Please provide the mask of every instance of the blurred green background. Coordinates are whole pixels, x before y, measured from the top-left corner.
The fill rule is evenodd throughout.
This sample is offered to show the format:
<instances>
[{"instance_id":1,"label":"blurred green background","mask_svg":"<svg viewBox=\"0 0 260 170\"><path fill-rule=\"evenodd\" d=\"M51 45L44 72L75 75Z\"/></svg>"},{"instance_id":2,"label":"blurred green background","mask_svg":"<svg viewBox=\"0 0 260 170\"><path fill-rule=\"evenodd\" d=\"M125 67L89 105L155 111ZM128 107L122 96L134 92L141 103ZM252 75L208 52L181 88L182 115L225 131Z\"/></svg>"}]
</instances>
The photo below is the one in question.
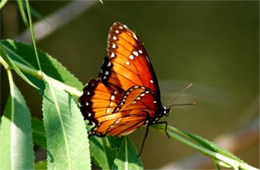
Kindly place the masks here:
<instances>
[{"instance_id":1,"label":"blurred green background","mask_svg":"<svg viewBox=\"0 0 260 170\"><path fill-rule=\"evenodd\" d=\"M163 105L172 104L172 98L176 95L190 83L194 83L194 86L178 98L174 103L189 103L193 101L197 102L196 106L180 107L174 107L172 113L162 120L167 120L169 125L197 134L212 141L221 134L230 132L238 128L259 114L259 1L236 1L230 2L218 1L176 1L168 2L144 1L140 2L136 1L105 1L103 5L97 2L95 5L67 24L37 43L37 46L47 52L60 61L77 77L85 84L92 77L96 77L106 54L106 40L108 31L113 22L120 21L136 32L145 44L161 86ZM147 139L142 158L145 168L159 168L166 164L186 157L196 151L178 142L170 140L165 136L151 130ZM1 20L1 38L13 38L20 34L25 29L15 2L9 2L2 11ZM33 115L41 116L41 99L37 92L17 77L15 81L25 97ZM30 5L44 17L67 5L69 1L32 1ZM259 168L259 139L249 148L237 155L250 164ZM1 109L2 111L8 94L8 85L5 71L1 70ZM141 128L130 136L139 150L146 128Z\"/></svg>"}]
</instances>

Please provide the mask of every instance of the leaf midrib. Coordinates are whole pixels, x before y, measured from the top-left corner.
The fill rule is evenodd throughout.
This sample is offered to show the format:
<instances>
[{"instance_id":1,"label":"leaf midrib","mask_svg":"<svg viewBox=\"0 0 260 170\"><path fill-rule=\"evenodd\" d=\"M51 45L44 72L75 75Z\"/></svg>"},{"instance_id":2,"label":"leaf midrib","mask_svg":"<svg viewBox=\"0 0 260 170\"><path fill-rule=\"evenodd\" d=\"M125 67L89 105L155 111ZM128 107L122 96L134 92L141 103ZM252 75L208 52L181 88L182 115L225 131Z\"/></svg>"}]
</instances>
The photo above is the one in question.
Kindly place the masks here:
<instances>
[{"instance_id":1,"label":"leaf midrib","mask_svg":"<svg viewBox=\"0 0 260 170\"><path fill-rule=\"evenodd\" d=\"M63 120L61 114L60 109L58 105L57 99L53 88L51 84L49 82L50 91L54 101L58 115L59 119L61 123L62 131L64 133L62 133L64 137L65 145L66 149L66 153L68 161L67 160L68 164L68 168L71 169L72 169L71 165L71 161L70 157L71 157L70 155L68 141L66 133L64 123L63 125Z\"/></svg>"}]
</instances>

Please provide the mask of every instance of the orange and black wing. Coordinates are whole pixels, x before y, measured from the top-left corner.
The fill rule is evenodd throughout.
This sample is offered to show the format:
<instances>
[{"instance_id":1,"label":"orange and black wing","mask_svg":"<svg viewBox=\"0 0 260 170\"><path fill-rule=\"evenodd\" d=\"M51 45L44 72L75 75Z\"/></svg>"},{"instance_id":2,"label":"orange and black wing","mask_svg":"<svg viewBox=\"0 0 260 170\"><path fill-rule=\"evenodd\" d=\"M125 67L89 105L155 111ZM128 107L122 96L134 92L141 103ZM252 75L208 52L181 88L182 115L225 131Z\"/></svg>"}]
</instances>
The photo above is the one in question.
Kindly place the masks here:
<instances>
[{"instance_id":1,"label":"orange and black wing","mask_svg":"<svg viewBox=\"0 0 260 170\"><path fill-rule=\"evenodd\" d=\"M84 89L83 94L79 99L81 111L85 119L89 120L90 124L94 124L94 127L90 130L90 135L104 136L108 135L117 136L124 136L134 131L142 125L158 120L162 115L155 115L161 112L157 110L163 108L160 99L160 93L157 80L147 53L141 41L134 32L129 29L124 25L120 23L114 23L110 30L108 38L108 45L107 49L108 53L108 57L105 57L98 79L91 79Z\"/></svg>"},{"instance_id":2,"label":"orange and black wing","mask_svg":"<svg viewBox=\"0 0 260 170\"><path fill-rule=\"evenodd\" d=\"M83 90L83 95L79 98L80 108L83 115L85 119L89 120L89 124L91 125L95 125L95 127L98 123L97 118L106 115L112 114L115 109L118 105L122 97L122 93L117 88L113 88L105 86L101 81L100 79L91 79L85 86Z\"/></svg>"},{"instance_id":3,"label":"orange and black wing","mask_svg":"<svg viewBox=\"0 0 260 170\"><path fill-rule=\"evenodd\" d=\"M132 132L141 126L149 123L149 120L155 116L157 107L157 102L156 97L153 92L148 89L139 86L135 86L126 91L123 96L119 92L115 95L108 95L114 90L105 87L101 82L95 81L95 85L93 86L89 83L86 87L83 95L80 99L82 113L88 117L86 117L91 123L89 124L94 124L94 126L91 130L90 135L105 136L110 135L119 137L124 136ZM89 91L94 86L93 94L87 95ZM102 95L99 95L100 92L103 93ZM118 100L120 97L121 96L121 100ZM101 91L102 86L102 92Z\"/></svg>"},{"instance_id":4,"label":"orange and black wing","mask_svg":"<svg viewBox=\"0 0 260 170\"><path fill-rule=\"evenodd\" d=\"M114 23L109 32L107 46L108 57L106 57L99 76L103 82L107 85L113 85L118 87L125 91L132 87L136 85L148 88L156 94L160 99L160 93L158 84L157 79L155 74L151 63L147 53L141 41L138 36L124 25L119 22Z\"/></svg>"}]
</instances>

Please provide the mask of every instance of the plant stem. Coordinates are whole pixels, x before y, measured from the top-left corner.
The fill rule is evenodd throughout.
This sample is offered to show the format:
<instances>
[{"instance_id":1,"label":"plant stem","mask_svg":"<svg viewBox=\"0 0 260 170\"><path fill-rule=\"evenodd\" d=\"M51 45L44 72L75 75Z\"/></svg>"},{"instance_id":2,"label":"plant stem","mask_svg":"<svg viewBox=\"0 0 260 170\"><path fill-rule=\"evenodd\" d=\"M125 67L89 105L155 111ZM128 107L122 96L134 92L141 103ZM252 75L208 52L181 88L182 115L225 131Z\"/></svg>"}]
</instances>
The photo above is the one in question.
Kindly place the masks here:
<instances>
[{"instance_id":1,"label":"plant stem","mask_svg":"<svg viewBox=\"0 0 260 170\"><path fill-rule=\"evenodd\" d=\"M170 136L176 140L180 141L180 142L192 147L193 148L209 156L227 164L231 166L235 169L240 169L238 168L252 170L257 170L257 168L251 166L245 163L240 162L236 160L229 158L221 154L210 150L196 143L191 141L186 138L185 137L189 137L188 136L178 129L168 125L167 128L168 131L167 131ZM165 134L164 127L163 125L158 125L152 125L151 127L160 132ZM184 137L182 136L186 136Z\"/></svg>"},{"instance_id":2,"label":"plant stem","mask_svg":"<svg viewBox=\"0 0 260 170\"><path fill-rule=\"evenodd\" d=\"M44 80L44 78L48 78L48 80L53 81L51 82L55 84L59 87L70 94L77 97L81 96L82 92L75 88L61 82L51 77L50 77L43 72L39 71L40 70L33 69L25 65L15 61L13 61L16 66L22 71L27 73L39 79ZM9 68L9 65L3 60L1 56L0 57L0 63L2 63L5 68Z\"/></svg>"}]
</instances>

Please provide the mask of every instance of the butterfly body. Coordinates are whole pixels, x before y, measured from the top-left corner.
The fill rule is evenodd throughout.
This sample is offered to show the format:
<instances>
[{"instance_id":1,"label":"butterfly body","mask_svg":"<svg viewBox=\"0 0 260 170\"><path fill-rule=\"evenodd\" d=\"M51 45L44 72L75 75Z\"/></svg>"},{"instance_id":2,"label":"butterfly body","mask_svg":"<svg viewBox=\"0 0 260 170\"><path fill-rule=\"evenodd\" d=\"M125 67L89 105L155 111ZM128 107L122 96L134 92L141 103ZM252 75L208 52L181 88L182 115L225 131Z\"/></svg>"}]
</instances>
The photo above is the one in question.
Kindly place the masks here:
<instances>
[{"instance_id":1,"label":"butterfly body","mask_svg":"<svg viewBox=\"0 0 260 170\"><path fill-rule=\"evenodd\" d=\"M104 62L101 68L98 78L90 80L85 86L83 90L83 95L79 98L80 108L85 119L89 120L89 124L94 126L89 133L90 136L94 135L99 136L106 136L110 135L118 137L128 135L143 125L157 124L161 117L167 115L170 111L170 107L164 107L161 102L158 82L148 55L141 41L137 35L123 24L116 22L111 28L108 37L108 43L107 47L108 55L104 58Z\"/></svg>"}]
</instances>

